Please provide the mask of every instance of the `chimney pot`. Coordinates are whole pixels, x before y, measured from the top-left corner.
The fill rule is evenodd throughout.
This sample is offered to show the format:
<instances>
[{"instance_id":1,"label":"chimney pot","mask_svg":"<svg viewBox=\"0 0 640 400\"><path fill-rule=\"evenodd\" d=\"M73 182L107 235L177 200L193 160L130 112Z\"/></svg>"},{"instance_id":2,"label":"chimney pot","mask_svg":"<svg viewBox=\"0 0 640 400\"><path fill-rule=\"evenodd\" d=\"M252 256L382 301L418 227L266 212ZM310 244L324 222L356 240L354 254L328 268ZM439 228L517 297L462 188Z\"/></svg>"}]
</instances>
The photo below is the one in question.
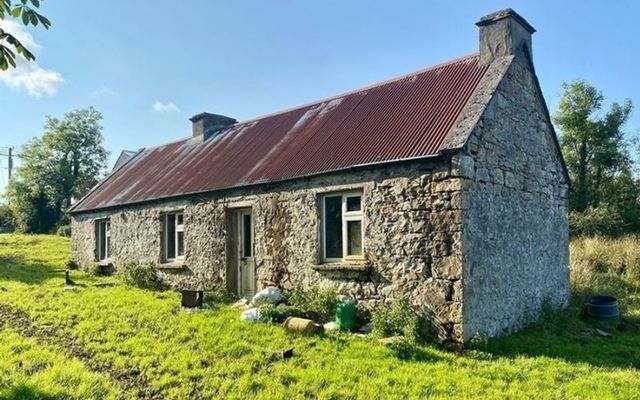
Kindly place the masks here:
<instances>
[{"instance_id":1,"label":"chimney pot","mask_svg":"<svg viewBox=\"0 0 640 400\"><path fill-rule=\"evenodd\" d=\"M531 37L535 30L526 20L512 9L508 8L487 15L481 18L476 24L479 28L480 50L480 63L484 65L491 63L494 59L509 55L516 55L526 52L530 60L532 55L531 41Z\"/></svg>"},{"instance_id":2,"label":"chimney pot","mask_svg":"<svg viewBox=\"0 0 640 400\"><path fill-rule=\"evenodd\" d=\"M189 118L192 123L192 141L201 143L236 123L236 119L221 115L204 112Z\"/></svg>"}]
</instances>

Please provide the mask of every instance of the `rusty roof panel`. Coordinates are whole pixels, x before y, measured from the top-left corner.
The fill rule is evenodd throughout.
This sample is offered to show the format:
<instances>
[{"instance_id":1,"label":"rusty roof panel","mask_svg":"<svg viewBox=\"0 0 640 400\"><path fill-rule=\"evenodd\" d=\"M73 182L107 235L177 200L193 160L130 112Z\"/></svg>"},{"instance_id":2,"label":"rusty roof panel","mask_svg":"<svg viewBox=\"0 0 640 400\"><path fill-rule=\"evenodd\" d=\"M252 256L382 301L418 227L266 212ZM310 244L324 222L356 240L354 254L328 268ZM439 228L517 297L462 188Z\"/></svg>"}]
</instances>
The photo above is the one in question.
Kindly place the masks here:
<instances>
[{"instance_id":1,"label":"rusty roof panel","mask_svg":"<svg viewBox=\"0 0 640 400\"><path fill-rule=\"evenodd\" d=\"M187 194L213 191L247 185L278 181L348 168L353 166L436 155L441 144L486 71L487 67L479 65L478 55L473 55L315 103L251 120L237 123L227 130L203 143L195 144L187 138L141 151L127 163L115 171L72 208L72 213Z\"/></svg>"}]
</instances>

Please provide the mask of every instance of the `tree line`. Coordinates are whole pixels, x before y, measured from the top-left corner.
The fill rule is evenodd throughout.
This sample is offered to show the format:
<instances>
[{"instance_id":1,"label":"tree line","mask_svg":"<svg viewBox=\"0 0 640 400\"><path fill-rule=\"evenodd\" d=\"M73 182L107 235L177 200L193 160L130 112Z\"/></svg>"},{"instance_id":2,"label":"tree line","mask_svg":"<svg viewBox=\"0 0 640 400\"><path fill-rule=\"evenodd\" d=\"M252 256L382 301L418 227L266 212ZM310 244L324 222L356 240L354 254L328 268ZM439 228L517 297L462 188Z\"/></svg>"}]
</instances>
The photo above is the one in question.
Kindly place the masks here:
<instances>
[{"instance_id":1,"label":"tree line","mask_svg":"<svg viewBox=\"0 0 640 400\"><path fill-rule=\"evenodd\" d=\"M616 236L640 232L640 186L637 144L624 129L633 109L632 101L614 102L605 110L603 94L593 86L582 80L563 84L563 91L553 121L558 131L561 148L572 183L569 205L570 213L570 227L572 235L595 235ZM6 196L9 205L0 208L0 226L9 225L22 232L51 232L70 223L65 212L73 202L81 198L106 175L109 152L104 148L101 124L102 115L92 107L66 113L63 118L47 117L42 136L27 143L21 150L22 162L8 185Z\"/></svg>"}]
</instances>

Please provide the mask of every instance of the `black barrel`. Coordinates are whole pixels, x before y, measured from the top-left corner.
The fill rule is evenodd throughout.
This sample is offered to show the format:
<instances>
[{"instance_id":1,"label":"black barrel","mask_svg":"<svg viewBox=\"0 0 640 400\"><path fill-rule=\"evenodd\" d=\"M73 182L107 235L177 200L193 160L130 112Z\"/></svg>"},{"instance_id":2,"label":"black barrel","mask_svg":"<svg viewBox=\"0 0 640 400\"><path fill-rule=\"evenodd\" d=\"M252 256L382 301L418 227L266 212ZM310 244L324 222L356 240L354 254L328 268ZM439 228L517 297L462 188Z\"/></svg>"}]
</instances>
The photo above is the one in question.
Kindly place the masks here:
<instances>
[{"instance_id":1,"label":"black barrel","mask_svg":"<svg viewBox=\"0 0 640 400\"><path fill-rule=\"evenodd\" d=\"M611 296L593 296L589 298L587 305L588 313L590 318L598 320L614 320L620 317L617 299Z\"/></svg>"}]
</instances>

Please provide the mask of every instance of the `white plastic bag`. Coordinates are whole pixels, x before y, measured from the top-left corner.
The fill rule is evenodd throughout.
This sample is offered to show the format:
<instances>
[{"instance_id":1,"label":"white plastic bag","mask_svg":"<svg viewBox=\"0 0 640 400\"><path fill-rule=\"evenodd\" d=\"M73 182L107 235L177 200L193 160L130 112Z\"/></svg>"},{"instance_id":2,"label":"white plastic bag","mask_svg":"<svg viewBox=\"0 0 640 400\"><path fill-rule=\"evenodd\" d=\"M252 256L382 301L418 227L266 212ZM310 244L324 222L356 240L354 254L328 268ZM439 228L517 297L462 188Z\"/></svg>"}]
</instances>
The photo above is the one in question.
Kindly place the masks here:
<instances>
[{"instance_id":1,"label":"white plastic bag","mask_svg":"<svg viewBox=\"0 0 640 400\"><path fill-rule=\"evenodd\" d=\"M276 287L267 287L254 295L251 302L254 307L257 307L264 304L275 304L279 302L284 298L280 290Z\"/></svg>"},{"instance_id":2,"label":"white plastic bag","mask_svg":"<svg viewBox=\"0 0 640 400\"><path fill-rule=\"evenodd\" d=\"M258 321L260 316L260 312L259 312L258 308L251 308L246 310L241 313L240 318L241 321L254 322Z\"/></svg>"}]
</instances>

